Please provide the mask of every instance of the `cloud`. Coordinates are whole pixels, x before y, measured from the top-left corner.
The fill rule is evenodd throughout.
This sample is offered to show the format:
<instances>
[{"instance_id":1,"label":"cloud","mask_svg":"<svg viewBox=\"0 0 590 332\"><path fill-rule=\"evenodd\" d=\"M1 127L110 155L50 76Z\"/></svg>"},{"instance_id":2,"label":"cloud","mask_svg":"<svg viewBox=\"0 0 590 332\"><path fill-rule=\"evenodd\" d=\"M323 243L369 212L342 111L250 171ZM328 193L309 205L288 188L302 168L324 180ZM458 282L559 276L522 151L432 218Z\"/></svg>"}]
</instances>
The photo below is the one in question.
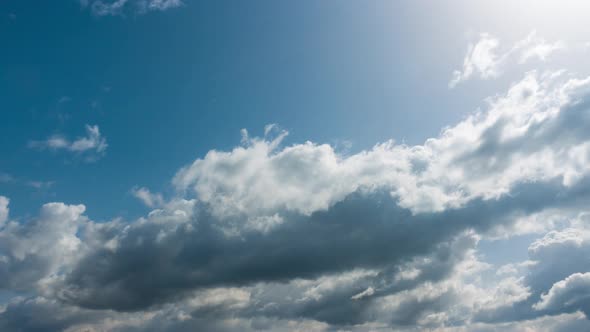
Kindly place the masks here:
<instances>
[{"instance_id":1,"label":"cloud","mask_svg":"<svg viewBox=\"0 0 590 332\"><path fill-rule=\"evenodd\" d=\"M83 8L89 7L93 14L99 16L114 16L123 15L129 11L135 14L144 14L153 11L164 11L182 6L185 4L180 0L81 0L80 2Z\"/></svg>"},{"instance_id":2,"label":"cloud","mask_svg":"<svg viewBox=\"0 0 590 332\"><path fill-rule=\"evenodd\" d=\"M67 103L72 101L72 98L68 96L63 96L58 99L58 104L60 104Z\"/></svg>"},{"instance_id":3,"label":"cloud","mask_svg":"<svg viewBox=\"0 0 590 332\"><path fill-rule=\"evenodd\" d=\"M0 228L5 223L8 218L9 213L9 209L8 207L9 203L9 199L8 198L4 196L0 196Z\"/></svg>"},{"instance_id":4,"label":"cloud","mask_svg":"<svg viewBox=\"0 0 590 332\"><path fill-rule=\"evenodd\" d=\"M538 310L553 311L560 312L582 310L586 315L590 315L590 273L576 273L569 276L563 280L558 282L553 285L547 294L543 294L540 301L534 305L534 308Z\"/></svg>"},{"instance_id":5,"label":"cloud","mask_svg":"<svg viewBox=\"0 0 590 332\"><path fill-rule=\"evenodd\" d=\"M467 52L464 58L462 69L453 71L453 76L449 84L449 88L453 88L458 84L477 76L484 80L496 78L500 75L504 67L506 67L509 61L515 59L517 63L522 64L532 59L537 59L544 62L550 55L557 51L565 48L565 44L560 41L549 43L542 38L538 37L535 31L532 31L526 38L515 43L510 49L503 51L498 51L500 43L497 38L487 33L480 34L479 39L476 43L469 44Z\"/></svg>"},{"instance_id":6,"label":"cloud","mask_svg":"<svg viewBox=\"0 0 590 332\"><path fill-rule=\"evenodd\" d=\"M484 33L480 35L480 40L475 44L470 44L463 63L463 69L454 71L453 78L449 84L449 87L453 87L460 82L468 79L473 75L479 74L482 79L486 79L496 77L498 74L498 68L500 64L505 59L496 54L496 50L499 44L498 40L488 34Z\"/></svg>"},{"instance_id":7,"label":"cloud","mask_svg":"<svg viewBox=\"0 0 590 332\"><path fill-rule=\"evenodd\" d=\"M9 174L0 172L0 182L5 183L13 182L15 180L13 176Z\"/></svg>"},{"instance_id":8,"label":"cloud","mask_svg":"<svg viewBox=\"0 0 590 332\"><path fill-rule=\"evenodd\" d=\"M98 125L86 125L85 128L87 135L86 137L80 137L72 141L71 141L65 137L58 135L52 136L42 141L30 141L28 145L29 147L43 150L46 149L56 151L62 150L78 154L85 154L86 160L89 161L94 161L102 156L105 152L108 146L105 138L101 134Z\"/></svg>"},{"instance_id":9,"label":"cloud","mask_svg":"<svg viewBox=\"0 0 590 332\"><path fill-rule=\"evenodd\" d=\"M157 193L151 193L148 188L143 187L138 188L132 188L132 194L148 207L158 207L164 205L164 200L161 194Z\"/></svg>"},{"instance_id":10,"label":"cloud","mask_svg":"<svg viewBox=\"0 0 590 332\"><path fill-rule=\"evenodd\" d=\"M580 304L560 311L561 293L553 285L587 268L583 260L573 265L587 253L587 237L583 221L571 221L566 229L554 229L530 245L528 262L507 267L499 274L477 252L480 239L520 225L518 221L556 214L583 216L590 196L590 106L590 78L579 79L560 73L529 73L502 94L490 99L486 107L421 145L409 146L388 141L356 154L340 155L331 145L308 142L284 146L286 131L267 125L263 137L252 137L244 129L241 144L227 151L212 150L179 170L171 181L176 191L169 199L140 186L132 193L154 210L136 220L93 221L84 215L85 206L50 203L43 206L38 217L26 222L8 221L0 230L0 287L32 293L7 304L0 316L0 326L9 326L39 310L63 315L39 315L52 329L81 327L125 331L255 330L414 329L474 329L537 326L588 326L571 312L584 309ZM66 141L58 148L68 150L75 142ZM541 315L555 316L543 321Z\"/></svg>"},{"instance_id":11,"label":"cloud","mask_svg":"<svg viewBox=\"0 0 590 332\"><path fill-rule=\"evenodd\" d=\"M0 225L0 288L7 288L13 290L29 290L36 286L40 286L44 278L50 278L52 274L57 272L72 261L78 253L82 243L76 234L79 224L83 219L82 214L86 208L82 205L66 205L62 203L48 203L42 207L38 218L25 223L19 223L15 221L5 222ZM8 200L3 197L4 209L8 213Z\"/></svg>"},{"instance_id":12,"label":"cloud","mask_svg":"<svg viewBox=\"0 0 590 332\"><path fill-rule=\"evenodd\" d=\"M560 315L566 313L570 313L580 310L588 312L583 302L574 303L566 298L569 288L582 283L575 282L568 286L568 277L583 274L590 270L590 262L587 258L587 254L590 249L590 231L587 226L588 218L587 212L583 212L577 217L573 219L564 227L550 231L530 244L528 251L530 260L521 264L520 268L525 267L525 271L519 272L524 275L523 284L530 290L530 296L508 308L502 308L498 310L491 310L478 313L474 320L491 322L533 319L546 315ZM583 287L576 290L583 299L584 292Z\"/></svg>"},{"instance_id":13,"label":"cloud","mask_svg":"<svg viewBox=\"0 0 590 332\"><path fill-rule=\"evenodd\" d=\"M26 185L36 189L45 189L49 188L55 184L55 182L53 181L27 181Z\"/></svg>"}]
</instances>

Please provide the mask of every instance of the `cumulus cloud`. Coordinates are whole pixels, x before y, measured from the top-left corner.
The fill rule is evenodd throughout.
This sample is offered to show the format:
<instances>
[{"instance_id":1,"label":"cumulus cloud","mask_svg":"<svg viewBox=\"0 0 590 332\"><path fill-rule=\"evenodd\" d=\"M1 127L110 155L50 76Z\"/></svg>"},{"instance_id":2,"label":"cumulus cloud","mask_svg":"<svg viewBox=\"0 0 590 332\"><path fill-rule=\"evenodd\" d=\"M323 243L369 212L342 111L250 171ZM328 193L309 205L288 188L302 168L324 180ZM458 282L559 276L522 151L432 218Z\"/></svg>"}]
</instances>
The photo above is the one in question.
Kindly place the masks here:
<instances>
[{"instance_id":1,"label":"cumulus cloud","mask_svg":"<svg viewBox=\"0 0 590 332\"><path fill-rule=\"evenodd\" d=\"M170 9L179 7L183 5L182 0L79 0L83 8L89 7L93 14L100 16L113 16L122 15L129 11L136 14L144 14L151 11L164 11Z\"/></svg>"},{"instance_id":2,"label":"cumulus cloud","mask_svg":"<svg viewBox=\"0 0 590 332\"><path fill-rule=\"evenodd\" d=\"M550 289L547 294L542 294L541 301L533 305L535 309L540 310L555 311L559 312L581 310L588 316L590 313L590 273L576 273L569 276L563 280L556 283Z\"/></svg>"},{"instance_id":3,"label":"cumulus cloud","mask_svg":"<svg viewBox=\"0 0 590 332\"><path fill-rule=\"evenodd\" d=\"M389 141L355 154L341 155L331 145L309 142L284 146L288 133L274 125L266 127L263 137L252 137L244 129L241 144L228 151L212 150L179 170L171 181L176 191L169 200L140 186L132 193L154 210L136 220L93 221L84 215L85 206L50 203L43 206L38 217L25 222L5 221L0 231L0 288L33 292L6 305L0 316L0 328L37 312L62 312L58 315L37 314L51 327L121 330L188 331L197 329L213 331L369 329L483 329L540 326L544 315L552 315L544 322L557 328L586 324L575 311L584 309L582 301L570 302L568 289L579 290L583 283L570 281L569 276L586 273L587 259L573 266L572 262L588 252L584 217L590 195L590 131L590 78L577 79L562 73L529 73L502 94L490 99L486 107L421 145L409 146ZM508 264L497 272L477 254L481 237L496 236L498 229L516 229L522 221L559 213L579 215L566 228L553 230L530 245L528 262Z\"/></svg>"},{"instance_id":4,"label":"cumulus cloud","mask_svg":"<svg viewBox=\"0 0 590 332\"><path fill-rule=\"evenodd\" d=\"M29 141L29 148L54 150L55 151L63 150L78 154L85 154L86 160L91 161L95 160L104 154L108 146L105 138L101 134L98 125L86 125L85 128L87 136L85 137L79 137L72 141L61 135L54 135L42 141Z\"/></svg>"},{"instance_id":5,"label":"cumulus cloud","mask_svg":"<svg viewBox=\"0 0 590 332\"><path fill-rule=\"evenodd\" d=\"M500 43L499 39L487 33L480 34L479 39L476 43L469 44L468 49L463 61L462 69L454 71L452 79L449 83L449 87L453 88L458 84L474 77L478 77L485 80L498 77L508 62L514 59L517 63L522 64L532 59L537 59L544 62L554 52L565 48L565 44L560 41L550 43L541 38L533 31L524 39L517 42L509 49L500 51L499 49Z\"/></svg>"},{"instance_id":6,"label":"cumulus cloud","mask_svg":"<svg viewBox=\"0 0 590 332\"><path fill-rule=\"evenodd\" d=\"M229 152L211 151L203 158L180 170L172 182L180 191L191 190L202 201L210 204L213 215L222 218L239 215L272 215L281 209L308 215L328 208L353 192L379 188L387 190L399 200L399 205L414 212L435 212L458 207L477 198L487 199L498 198L511 191L513 186L523 183L556 180L567 186L575 185L588 171L587 163L588 151L587 132L584 127L588 113L582 99L590 81L575 79L562 80L551 75L540 75L532 72L510 89L506 95L492 100L489 111L475 114L453 127L445 128L440 137L427 140L424 145L413 146L397 145L392 141L376 145L373 149L349 156L338 155L330 145L307 142L277 150L279 143L287 133L283 132L274 140L253 139L247 147L240 146Z\"/></svg>"},{"instance_id":7,"label":"cumulus cloud","mask_svg":"<svg viewBox=\"0 0 590 332\"><path fill-rule=\"evenodd\" d=\"M552 43L548 42L544 39L538 36L534 30L523 40L519 41L514 47L514 50L519 51L519 63L524 63L531 59L535 58L541 61L544 61L551 55L555 52L566 48L565 43L561 41L557 41Z\"/></svg>"},{"instance_id":8,"label":"cumulus cloud","mask_svg":"<svg viewBox=\"0 0 590 332\"><path fill-rule=\"evenodd\" d=\"M550 231L533 242L529 247L528 251L530 260L513 266L514 271L512 275L524 275L523 283L530 292L530 296L515 304L510 308L501 308L497 310L490 310L478 313L475 320L491 322L532 319L546 315L558 315L575 312L580 310L588 314L587 305L583 301L585 291L583 282L579 281L585 277L578 277L590 271L590 261L587 256L590 249L590 231L588 227L588 216L586 211L573 219L566 226ZM567 299L570 287L575 287L581 301L575 302L573 298ZM502 270L507 271L510 266ZM572 281L568 283L570 276Z\"/></svg>"},{"instance_id":9,"label":"cumulus cloud","mask_svg":"<svg viewBox=\"0 0 590 332\"><path fill-rule=\"evenodd\" d=\"M468 79L473 75L480 75L481 79L486 79L494 77L498 75L498 68L500 63L504 61L504 58L496 54L496 50L499 44L499 40L486 33L480 34L480 39L477 43L469 45L467 53L464 59L462 70L456 70L453 74L453 78L449 84L450 87L453 87L460 82Z\"/></svg>"}]
</instances>

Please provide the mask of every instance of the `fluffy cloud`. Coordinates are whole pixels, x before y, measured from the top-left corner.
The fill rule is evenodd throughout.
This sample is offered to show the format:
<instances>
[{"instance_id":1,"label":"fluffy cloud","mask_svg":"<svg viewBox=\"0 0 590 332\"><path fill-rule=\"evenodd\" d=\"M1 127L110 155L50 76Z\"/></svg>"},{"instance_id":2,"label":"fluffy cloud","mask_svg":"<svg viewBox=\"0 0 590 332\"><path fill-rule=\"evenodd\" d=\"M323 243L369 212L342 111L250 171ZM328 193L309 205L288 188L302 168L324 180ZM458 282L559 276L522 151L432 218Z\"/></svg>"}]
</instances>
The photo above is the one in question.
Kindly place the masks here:
<instances>
[{"instance_id":1,"label":"fluffy cloud","mask_svg":"<svg viewBox=\"0 0 590 332\"><path fill-rule=\"evenodd\" d=\"M86 125L85 128L87 136L85 137L80 137L72 141L61 135L54 135L42 141L29 141L29 147L32 148L55 150L53 151L63 150L79 154L84 154L86 161L93 161L102 156L105 152L108 146L105 138L101 134L98 125Z\"/></svg>"},{"instance_id":2,"label":"fluffy cloud","mask_svg":"<svg viewBox=\"0 0 590 332\"><path fill-rule=\"evenodd\" d=\"M12 221L0 225L0 288L7 288L13 290L30 290L33 286L38 286L47 278L69 266L78 254L82 244L76 234L80 224L85 218L81 216L85 209L84 205L66 205L62 203L49 203L42 206L39 217L24 223Z\"/></svg>"},{"instance_id":3,"label":"fluffy cloud","mask_svg":"<svg viewBox=\"0 0 590 332\"><path fill-rule=\"evenodd\" d=\"M450 87L453 87L460 82L469 79L472 75L479 74L481 78L486 79L494 77L498 75L498 67L504 58L497 55L495 51L499 44L499 40L485 33L480 35L480 40L475 44L470 44L463 63L463 67L461 71L457 70L453 73L453 78L449 84Z\"/></svg>"},{"instance_id":4,"label":"fluffy cloud","mask_svg":"<svg viewBox=\"0 0 590 332\"><path fill-rule=\"evenodd\" d=\"M157 193L153 193L149 191L149 189L142 187L138 188L134 188L132 191L132 194L148 207L152 208L161 206L164 204L164 200L161 194Z\"/></svg>"},{"instance_id":5,"label":"fluffy cloud","mask_svg":"<svg viewBox=\"0 0 590 332\"><path fill-rule=\"evenodd\" d=\"M581 310L588 316L590 313L590 273L576 273L569 276L563 280L556 283L550 289L547 294L542 295L541 301L535 304L534 308L538 310L555 311L559 312Z\"/></svg>"},{"instance_id":6,"label":"fluffy cloud","mask_svg":"<svg viewBox=\"0 0 590 332\"><path fill-rule=\"evenodd\" d=\"M453 127L445 129L440 137L427 140L424 145L414 146L396 145L392 141L376 145L373 149L346 157L338 155L330 145L310 143L289 146L277 151L277 146L287 133L283 132L273 139L253 139L229 152L210 151L206 156L179 171L173 181L180 191L191 189L201 201L209 204L215 217L224 218L242 214L249 216L268 216L284 210L309 215L317 211L323 211L353 192L386 189L399 201L399 205L414 212L438 212L450 208L457 208L477 198L486 200L500 197L519 184L557 180L567 187L574 185L587 174L589 144L585 125L588 121L588 111L585 106L586 91L590 85L590 80L561 79L552 75L539 75L533 72L511 88L506 95L492 100L489 111L475 114Z\"/></svg>"},{"instance_id":7,"label":"fluffy cloud","mask_svg":"<svg viewBox=\"0 0 590 332\"><path fill-rule=\"evenodd\" d=\"M38 217L25 222L5 221L0 231L0 286L9 290L31 292L7 304L0 315L0 327L10 327L29 316L41 317L27 329L84 329L176 331L202 329L214 331L367 329L484 329L538 326L544 318L557 328L586 324L574 310L585 310L584 302L570 299L570 288L579 291L584 284L577 280L586 273L587 234L584 220L590 193L590 131L590 79L577 79L562 73L539 74L532 71L503 94L489 100L486 110L474 114L421 145L409 146L386 142L353 155L340 155L328 144L307 143L283 146L287 132L268 125L262 138L251 137L244 130L242 144L228 151L212 151L179 170L172 181L177 193L168 199L141 187L132 193L154 210L139 220L95 222L84 216L84 205L44 204ZM521 220L534 220L554 214L579 216L562 229L553 230L529 246L530 262L506 265L499 274L477 254L480 238L497 235L499 229L523 233ZM0 204L8 212L8 200Z\"/></svg>"}]
</instances>

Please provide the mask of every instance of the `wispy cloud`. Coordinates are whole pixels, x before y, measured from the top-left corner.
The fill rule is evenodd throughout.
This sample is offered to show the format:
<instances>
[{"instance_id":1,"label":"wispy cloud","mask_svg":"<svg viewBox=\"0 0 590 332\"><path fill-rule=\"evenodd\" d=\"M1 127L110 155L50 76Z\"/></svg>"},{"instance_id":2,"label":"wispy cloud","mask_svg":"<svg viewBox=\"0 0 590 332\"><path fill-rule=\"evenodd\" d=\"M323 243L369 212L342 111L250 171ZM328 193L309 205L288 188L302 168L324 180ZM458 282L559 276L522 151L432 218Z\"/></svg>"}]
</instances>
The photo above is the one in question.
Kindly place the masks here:
<instances>
[{"instance_id":1,"label":"wispy cloud","mask_svg":"<svg viewBox=\"0 0 590 332\"><path fill-rule=\"evenodd\" d=\"M144 187L138 188L132 188L132 194L148 207L158 207L164 205L164 200L161 194L157 193L153 193L148 189Z\"/></svg>"},{"instance_id":2,"label":"wispy cloud","mask_svg":"<svg viewBox=\"0 0 590 332\"><path fill-rule=\"evenodd\" d=\"M61 150L67 151L79 154L87 153L88 160L90 161L94 159L94 157L99 157L103 155L108 146L105 138L101 134L98 125L85 125L86 135L85 137L79 137L75 140L71 140L61 135L55 135L50 137L45 140L38 141L34 140L29 142L28 147L43 150L47 149L56 151Z\"/></svg>"},{"instance_id":3,"label":"wispy cloud","mask_svg":"<svg viewBox=\"0 0 590 332\"><path fill-rule=\"evenodd\" d=\"M453 75L448 87L453 88L458 84L474 77L478 77L485 80L494 78L499 76L504 68L510 60L514 59L516 63L521 64L533 59L544 61L552 54L556 51L565 48L565 44L561 41L550 43L541 38L533 31L524 39L517 42L507 50L499 51L500 42L497 38L487 33L480 34L479 40L475 43L469 44L467 52L464 58L462 69L453 71Z\"/></svg>"},{"instance_id":4,"label":"wispy cloud","mask_svg":"<svg viewBox=\"0 0 590 332\"><path fill-rule=\"evenodd\" d=\"M42 189L47 189L51 187L55 184L55 181L27 181L26 184L28 186L37 189L41 190Z\"/></svg>"},{"instance_id":5,"label":"wispy cloud","mask_svg":"<svg viewBox=\"0 0 590 332\"><path fill-rule=\"evenodd\" d=\"M5 223L8 218L9 213L9 209L8 207L9 203L9 199L8 198L4 196L0 196L0 227Z\"/></svg>"},{"instance_id":6,"label":"wispy cloud","mask_svg":"<svg viewBox=\"0 0 590 332\"><path fill-rule=\"evenodd\" d=\"M112 16L123 15L127 12L135 14L144 14L153 11L163 11L182 6L183 2L179 0L102 0L81 0L80 2L83 8L90 8L93 14L99 16Z\"/></svg>"},{"instance_id":7,"label":"wispy cloud","mask_svg":"<svg viewBox=\"0 0 590 332\"><path fill-rule=\"evenodd\" d=\"M50 188L57 182L53 181L48 181L32 180L27 178L17 177L7 173L0 172L0 183L8 183L16 185L29 187L38 190L45 190Z\"/></svg>"}]
</instances>

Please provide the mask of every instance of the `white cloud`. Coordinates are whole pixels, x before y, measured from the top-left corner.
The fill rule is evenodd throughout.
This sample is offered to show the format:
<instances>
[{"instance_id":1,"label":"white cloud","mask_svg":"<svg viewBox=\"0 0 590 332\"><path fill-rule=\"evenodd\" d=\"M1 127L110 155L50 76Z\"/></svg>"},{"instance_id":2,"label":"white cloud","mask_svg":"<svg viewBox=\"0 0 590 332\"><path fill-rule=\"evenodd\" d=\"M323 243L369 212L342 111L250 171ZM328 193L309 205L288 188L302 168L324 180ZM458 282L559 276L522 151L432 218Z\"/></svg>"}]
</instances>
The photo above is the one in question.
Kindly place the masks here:
<instances>
[{"instance_id":1,"label":"white cloud","mask_svg":"<svg viewBox=\"0 0 590 332\"><path fill-rule=\"evenodd\" d=\"M4 183L13 182L15 180L13 176L9 174L0 172L0 183Z\"/></svg>"},{"instance_id":2,"label":"white cloud","mask_svg":"<svg viewBox=\"0 0 590 332\"><path fill-rule=\"evenodd\" d=\"M94 161L106 152L108 145L105 138L101 134L98 125L86 125L85 128L87 136L85 137L79 137L75 140L71 141L65 137L57 135L49 137L48 139L41 141L29 141L29 147L31 148L55 150L63 150L79 154L86 153L87 161Z\"/></svg>"},{"instance_id":3,"label":"white cloud","mask_svg":"<svg viewBox=\"0 0 590 332\"><path fill-rule=\"evenodd\" d=\"M143 187L134 189L133 194L154 210L134 221L115 220L96 223L84 217L84 205L44 204L39 217L27 222L6 221L0 232L0 284L11 290L35 290L35 297L10 303L0 315L0 327L8 326L25 311L64 312L64 316L44 315L42 319L72 328L80 326L109 329L108 321L122 328L186 331L221 327L235 330L357 328L439 328L451 326L500 327L476 321L485 312L515 313L511 319L535 318L544 312L532 310L542 291L547 293L541 303L554 303L571 283L553 285L580 271L570 271L571 259L587 254L588 237L584 227L582 207L587 200L586 186L590 172L590 110L586 107L590 89L590 79L574 79L563 74L531 72L502 95L490 99L487 108L442 131L440 135L416 146L398 145L390 141L352 155L341 155L329 144L304 143L282 146L287 133L272 125L266 127L262 138L250 137L244 129L242 143L229 151L212 151L178 171L172 182L178 191L169 201ZM569 228L554 230L529 246L530 262L506 265L496 272L478 257L477 246L480 237L496 226L509 229L523 219L528 223L554 215L579 215L581 221L571 222ZM86 151L100 135L98 127L86 137L73 142L63 138L47 144L55 149ZM549 311L550 304L539 304L559 322L563 310ZM552 219L534 232L555 228L558 223ZM512 326L539 326L539 320ZM567 316L568 321L579 321L579 317ZM96 318L82 308L92 308ZM556 257L565 263L555 266ZM558 269L560 276L547 273ZM582 310L581 305L565 309Z\"/></svg>"},{"instance_id":4,"label":"white cloud","mask_svg":"<svg viewBox=\"0 0 590 332\"><path fill-rule=\"evenodd\" d=\"M453 78L449 84L449 87L453 87L460 82L468 79L472 77L472 75L480 75L481 79L486 79L496 77L499 73L499 65L504 61L504 57L498 55L496 51L499 44L499 40L486 33L480 34L480 40L475 44L470 44L466 55L464 59L462 70L456 70L453 74Z\"/></svg>"},{"instance_id":5,"label":"white cloud","mask_svg":"<svg viewBox=\"0 0 590 332\"><path fill-rule=\"evenodd\" d=\"M506 66L508 62L515 59L520 65L534 58L544 62L554 52L565 48L565 44L560 41L549 43L542 38L538 37L534 30L526 38L515 43L511 48L502 51L498 51L500 43L497 38L487 33L482 33L479 37L480 39L474 44L469 44L468 49L463 61L462 69L453 71L453 76L449 84L449 88L454 88L457 84L477 76L484 80L498 77Z\"/></svg>"},{"instance_id":6,"label":"white cloud","mask_svg":"<svg viewBox=\"0 0 590 332\"><path fill-rule=\"evenodd\" d=\"M534 305L534 308L538 310L555 311L559 312L580 310L584 311L587 315L590 314L590 273L575 273L560 281L555 283L548 292L547 294L543 294L540 301Z\"/></svg>"},{"instance_id":7,"label":"white cloud","mask_svg":"<svg viewBox=\"0 0 590 332\"><path fill-rule=\"evenodd\" d=\"M367 289L359 293L352 296L351 299L354 300L358 300L363 298L372 296L375 292L374 288L370 287L367 288Z\"/></svg>"},{"instance_id":8,"label":"white cloud","mask_svg":"<svg viewBox=\"0 0 590 332\"><path fill-rule=\"evenodd\" d=\"M151 193L148 188L143 187L138 188L134 188L131 193L137 198L143 202L146 206L151 208L156 207L162 206L164 204L164 200L161 194L157 193Z\"/></svg>"},{"instance_id":9,"label":"white cloud","mask_svg":"<svg viewBox=\"0 0 590 332\"><path fill-rule=\"evenodd\" d=\"M66 205L62 203L49 203L43 205L39 217L26 223L8 222L0 230L0 257L4 258L0 263L0 287L19 290L29 290L44 278L56 272L72 262L80 253L81 240L76 235L81 222L85 220L82 214L85 210L84 205Z\"/></svg>"}]
</instances>

